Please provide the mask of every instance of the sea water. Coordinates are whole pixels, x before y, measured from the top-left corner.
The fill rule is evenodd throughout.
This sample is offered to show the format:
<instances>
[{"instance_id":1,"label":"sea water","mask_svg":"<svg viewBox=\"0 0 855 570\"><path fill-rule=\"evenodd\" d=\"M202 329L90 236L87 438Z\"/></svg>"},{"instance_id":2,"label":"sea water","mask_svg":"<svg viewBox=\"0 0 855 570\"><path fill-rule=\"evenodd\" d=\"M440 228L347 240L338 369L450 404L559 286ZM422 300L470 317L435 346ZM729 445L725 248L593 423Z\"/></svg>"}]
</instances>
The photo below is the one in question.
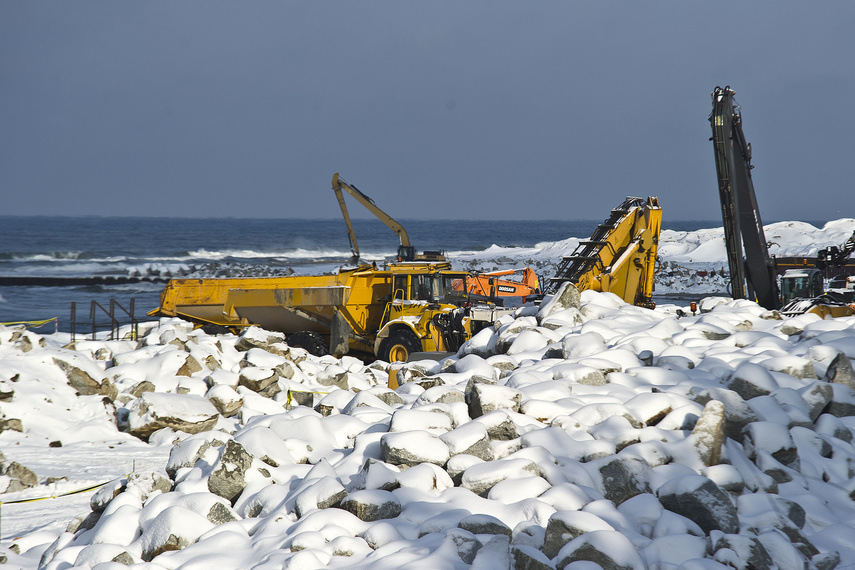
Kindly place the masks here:
<instances>
[{"instance_id":1,"label":"sea water","mask_svg":"<svg viewBox=\"0 0 855 570\"><path fill-rule=\"evenodd\" d=\"M227 277L325 273L333 271L351 257L351 248L343 219L200 219L112 217L32 217L0 216L0 277L140 277L140 283L61 286L0 286L0 323L57 319L36 332L69 331L72 301L77 305L77 321L88 320L92 300L107 309L112 298L127 310L133 298L135 316L139 319L157 306L165 280L174 277ZM587 239L602 220L547 220L521 221L457 220L400 220L417 250L441 250L451 256L481 252L492 245L524 248L574 237ZM399 243L396 234L376 219L354 219L353 224L361 257L369 261L391 259ZM663 223L665 228L684 231L721 226L715 221L679 221ZM106 315L96 308L99 321Z\"/></svg>"}]
</instances>

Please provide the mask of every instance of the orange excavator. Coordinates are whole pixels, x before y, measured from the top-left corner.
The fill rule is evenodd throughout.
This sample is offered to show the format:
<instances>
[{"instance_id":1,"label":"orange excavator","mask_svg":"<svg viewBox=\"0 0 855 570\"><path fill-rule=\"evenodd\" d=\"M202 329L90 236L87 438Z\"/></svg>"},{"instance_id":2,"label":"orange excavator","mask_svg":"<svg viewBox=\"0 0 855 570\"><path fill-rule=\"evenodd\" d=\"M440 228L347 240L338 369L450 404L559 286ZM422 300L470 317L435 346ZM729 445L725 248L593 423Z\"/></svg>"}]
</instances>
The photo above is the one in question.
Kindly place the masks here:
<instances>
[{"instance_id":1,"label":"orange excavator","mask_svg":"<svg viewBox=\"0 0 855 570\"><path fill-rule=\"evenodd\" d=\"M493 301L502 301L506 298L519 298L521 302L525 303L527 297L540 293L538 277L531 267L516 270L505 270L486 273L475 273L467 282L468 293L478 299L483 299ZM519 279L500 279L504 277L511 275L517 276Z\"/></svg>"}]
</instances>

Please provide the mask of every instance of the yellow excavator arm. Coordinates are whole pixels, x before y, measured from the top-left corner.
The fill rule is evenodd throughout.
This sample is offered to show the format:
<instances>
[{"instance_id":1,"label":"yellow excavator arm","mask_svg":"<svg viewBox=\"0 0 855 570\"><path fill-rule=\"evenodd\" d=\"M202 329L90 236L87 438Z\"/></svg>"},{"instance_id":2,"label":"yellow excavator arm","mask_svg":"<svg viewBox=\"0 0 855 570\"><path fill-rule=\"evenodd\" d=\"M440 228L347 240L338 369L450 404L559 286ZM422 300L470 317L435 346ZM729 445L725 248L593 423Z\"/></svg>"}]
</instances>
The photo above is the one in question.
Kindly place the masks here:
<instances>
[{"instance_id":1,"label":"yellow excavator arm","mask_svg":"<svg viewBox=\"0 0 855 570\"><path fill-rule=\"evenodd\" d=\"M628 197L623 203L612 211L611 217L598 226L590 240L581 241L571 256L564 257L558 268L555 277L551 278L547 289L547 293L555 293L564 282L571 282L580 290L591 290L615 293L627 302L635 305L653 307L652 299L661 221L661 210L657 197L649 197L645 200Z\"/></svg>"},{"instance_id":2,"label":"yellow excavator arm","mask_svg":"<svg viewBox=\"0 0 855 570\"><path fill-rule=\"evenodd\" d=\"M332 180L332 187L334 191L347 226L348 237L355 261L359 259L359 248L342 190L346 191L361 204L392 230L399 238L401 247L406 248L411 247L408 235L404 227L376 205L372 199L340 177L339 173L335 173Z\"/></svg>"}]
</instances>

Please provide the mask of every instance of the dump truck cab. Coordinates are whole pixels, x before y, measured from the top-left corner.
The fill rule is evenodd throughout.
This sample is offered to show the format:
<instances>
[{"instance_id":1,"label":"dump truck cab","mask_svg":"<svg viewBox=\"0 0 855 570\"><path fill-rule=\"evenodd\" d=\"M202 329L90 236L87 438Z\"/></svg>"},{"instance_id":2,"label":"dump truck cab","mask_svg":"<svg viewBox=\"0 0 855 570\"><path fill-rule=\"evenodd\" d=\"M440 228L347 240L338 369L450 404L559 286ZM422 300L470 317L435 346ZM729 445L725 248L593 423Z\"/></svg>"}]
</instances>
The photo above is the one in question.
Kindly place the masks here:
<instances>
[{"instance_id":1,"label":"dump truck cab","mask_svg":"<svg viewBox=\"0 0 855 570\"><path fill-rule=\"evenodd\" d=\"M469 336L467 311L464 307L468 304L467 285L468 273L460 271L451 271L449 263L400 262L389 264L391 276L391 290L374 343L374 352L378 358L388 361L406 361L413 352L456 351Z\"/></svg>"}]
</instances>

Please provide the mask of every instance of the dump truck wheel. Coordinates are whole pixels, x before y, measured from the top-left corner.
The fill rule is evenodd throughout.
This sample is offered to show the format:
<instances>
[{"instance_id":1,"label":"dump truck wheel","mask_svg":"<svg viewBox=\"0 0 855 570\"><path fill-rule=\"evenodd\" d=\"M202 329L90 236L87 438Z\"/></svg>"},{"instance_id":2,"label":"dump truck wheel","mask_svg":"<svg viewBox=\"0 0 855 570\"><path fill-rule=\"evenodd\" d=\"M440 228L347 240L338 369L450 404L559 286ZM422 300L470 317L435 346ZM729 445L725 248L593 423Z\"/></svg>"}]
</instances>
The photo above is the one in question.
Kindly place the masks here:
<instances>
[{"instance_id":1,"label":"dump truck wheel","mask_svg":"<svg viewBox=\"0 0 855 570\"><path fill-rule=\"evenodd\" d=\"M378 358L388 362L406 362L410 355L421 350L421 344L417 337L411 332L407 330L398 330L392 332L389 336L381 342Z\"/></svg>"},{"instance_id":2,"label":"dump truck wheel","mask_svg":"<svg viewBox=\"0 0 855 570\"><path fill-rule=\"evenodd\" d=\"M305 331L301 331L292 334L286 339L289 346L302 348L306 350L311 354L315 356L323 356L329 354L329 350L326 344L320 336L316 333Z\"/></svg>"}]
</instances>

